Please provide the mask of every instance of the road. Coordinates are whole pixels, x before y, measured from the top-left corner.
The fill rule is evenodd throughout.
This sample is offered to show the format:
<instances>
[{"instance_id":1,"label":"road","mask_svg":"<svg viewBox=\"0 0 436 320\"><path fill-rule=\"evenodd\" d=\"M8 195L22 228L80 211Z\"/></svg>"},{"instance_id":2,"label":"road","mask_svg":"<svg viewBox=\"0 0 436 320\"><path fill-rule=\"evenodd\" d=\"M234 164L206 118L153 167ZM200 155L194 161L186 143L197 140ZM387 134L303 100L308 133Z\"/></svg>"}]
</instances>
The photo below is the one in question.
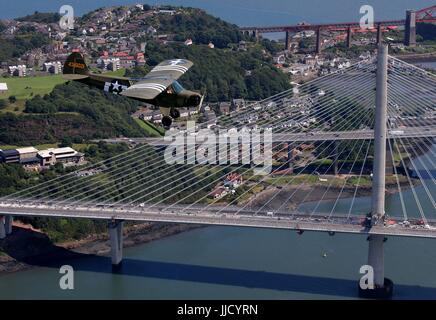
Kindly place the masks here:
<instances>
[{"instance_id":1,"label":"road","mask_svg":"<svg viewBox=\"0 0 436 320\"><path fill-rule=\"evenodd\" d=\"M272 142L276 143L285 142L303 142L326 141L360 140L369 140L374 138L373 130L367 129L363 130L351 131L330 132L326 131L322 132L298 133L273 133ZM388 135L388 138L434 138L436 135L436 127L432 126L427 126L425 127L414 127L391 130ZM101 140L110 143L130 143L143 144L145 143L154 146L166 146L170 144L178 146L179 142L170 139L158 138L114 138ZM185 144L184 140L181 144Z\"/></svg>"},{"instance_id":2,"label":"road","mask_svg":"<svg viewBox=\"0 0 436 320\"><path fill-rule=\"evenodd\" d=\"M316 231L367 234L376 234L413 237L436 238L436 221L429 221L427 226L417 221L412 221L406 225L400 220L390 220L396 222L390 226L377 225L368 230L360 225L364 216L354 216L338 215L326 216L318 214L314 215L297 212L255 212L248 210L240 210L235 207L212 207L181 205L173 206L169 205L125 206L119 205L115 206L108 204L104 206L96 204L87 206L79 205L71 206L67 202L59 203L39 203L35 201L0 201L0 213L7 215L57 217L139 221L173 223L180 223L229 226L262 228L285 229L304 231Z\"/></svg>"}]
</instances>

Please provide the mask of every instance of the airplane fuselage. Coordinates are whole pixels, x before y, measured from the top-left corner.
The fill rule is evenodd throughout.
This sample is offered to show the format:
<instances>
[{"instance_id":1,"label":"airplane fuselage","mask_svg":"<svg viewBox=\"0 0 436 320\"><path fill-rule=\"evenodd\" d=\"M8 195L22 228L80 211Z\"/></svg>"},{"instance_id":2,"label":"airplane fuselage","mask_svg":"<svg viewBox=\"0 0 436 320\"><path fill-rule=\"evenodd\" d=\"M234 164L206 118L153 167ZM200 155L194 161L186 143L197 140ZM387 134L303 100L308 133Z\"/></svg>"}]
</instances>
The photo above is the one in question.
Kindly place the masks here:
<instances>
[{"instance_id":1,"label":"airplane fuselage","mask_svg":"<svg viewBox=\"0 0 436 320\"><path fill-rule=\"evenodd\" d=\"M164 91L153 99L146 99L130 97L128 98L138 101L151 104L157 107L170 109L175 108L175 109L189 107L197 107L201 99L201 95L193 91L183 89L179 93ZM103 90L103 91L119 95L130 86L134 84L134 82L126 78L120 77L115 77L95 74L91 74L89 77L77 80L79 82Z\"/></svg>"}]
</instances>

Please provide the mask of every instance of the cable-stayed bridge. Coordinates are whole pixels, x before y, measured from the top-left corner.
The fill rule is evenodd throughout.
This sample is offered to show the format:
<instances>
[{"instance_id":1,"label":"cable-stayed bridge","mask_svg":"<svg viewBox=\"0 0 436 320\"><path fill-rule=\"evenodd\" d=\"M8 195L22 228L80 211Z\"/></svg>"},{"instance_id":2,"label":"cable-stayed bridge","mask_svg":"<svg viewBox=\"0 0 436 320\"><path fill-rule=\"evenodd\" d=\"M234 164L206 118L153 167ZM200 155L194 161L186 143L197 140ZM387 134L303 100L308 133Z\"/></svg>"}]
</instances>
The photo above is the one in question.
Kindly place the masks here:
<instances>
[{"instance_id":1,"label":"cable-stayed bridge","mask_svg":"<svg viewBox=\"0 0 436 320\"><path fill-rule=\"evenodd\" d=\"M35 183L13 194L0 198L0 238L11 232L12 216L74 217L109 220L113 264L119 264L122 259L122 220L293 229L302 234L304 230L369 234L370 238L370 262L375 265L378 288L385 288L382 259L384 235L436 238L435 176L436 78L433 74L386 55L379 54L378 58L374 57L248 106L240 111L219 117L216 124L200 123L193 132L179 132L174 140L150 139L127 139L139 144L124 153L41 183ZM271 143L270 160L279 163L274 171L259 173L266 163L254 162L255 149L265 156L268 135ZM175 157L175 162L168 162L165 153L169 146L179 147L182 154ZM210 135L200 143L188 144L197 138L203 129ZM362 197L372 198L371 206L362 205ZM229 143L232 132L237 134L237 144ZM254 141L253 132L260 133L261 139ZM285 153L286 162L280 163L277 159ZM243 144L244 135L249 136L248 144ZM212 161L200 162L198 156ZM176 142L179 133L182 143ZM114 139L110 142L125 141Z\"/></svg>"}]
</instances>

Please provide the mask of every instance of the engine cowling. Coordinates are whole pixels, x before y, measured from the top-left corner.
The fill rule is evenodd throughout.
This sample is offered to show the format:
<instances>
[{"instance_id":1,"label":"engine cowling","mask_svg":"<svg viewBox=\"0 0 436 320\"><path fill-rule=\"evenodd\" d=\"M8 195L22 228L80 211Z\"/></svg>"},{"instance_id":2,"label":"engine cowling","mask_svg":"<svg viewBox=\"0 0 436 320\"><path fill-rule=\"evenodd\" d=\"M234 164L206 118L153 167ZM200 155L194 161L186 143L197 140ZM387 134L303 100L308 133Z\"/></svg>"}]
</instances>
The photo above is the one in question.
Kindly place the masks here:
<instances>
[{"instance_id":1,"label":"engine cowling","mask_svg":"<svg viewBox=\"0 0 436 320\"><path fill-rule=\"evenodd\" d=\"M196 107L200 104L201 100L201 97L198 95L191 95L187 100L187 106L190 107Z\"/></svg>"}]
</instances>

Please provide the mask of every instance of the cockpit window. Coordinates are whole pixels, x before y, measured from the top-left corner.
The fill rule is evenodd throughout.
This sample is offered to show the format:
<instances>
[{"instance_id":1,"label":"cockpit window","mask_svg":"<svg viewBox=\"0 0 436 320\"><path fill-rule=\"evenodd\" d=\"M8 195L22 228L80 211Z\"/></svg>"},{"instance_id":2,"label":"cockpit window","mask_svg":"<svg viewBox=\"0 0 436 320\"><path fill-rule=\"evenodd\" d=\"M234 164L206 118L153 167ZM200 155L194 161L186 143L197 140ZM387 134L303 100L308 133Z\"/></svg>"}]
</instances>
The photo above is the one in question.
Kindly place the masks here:
<instances>
[{"instance_id":1,"label":"cockpit window","mask_svg":"<svg viewBox=\"0 0 436 320\"><path fill-rule=\"evenodd\" d=\"M176 81L174 81L172 85L174 92L178 94L179 93L184 90L184 89L181 84Z\"/></svg>"}]
</instances>

